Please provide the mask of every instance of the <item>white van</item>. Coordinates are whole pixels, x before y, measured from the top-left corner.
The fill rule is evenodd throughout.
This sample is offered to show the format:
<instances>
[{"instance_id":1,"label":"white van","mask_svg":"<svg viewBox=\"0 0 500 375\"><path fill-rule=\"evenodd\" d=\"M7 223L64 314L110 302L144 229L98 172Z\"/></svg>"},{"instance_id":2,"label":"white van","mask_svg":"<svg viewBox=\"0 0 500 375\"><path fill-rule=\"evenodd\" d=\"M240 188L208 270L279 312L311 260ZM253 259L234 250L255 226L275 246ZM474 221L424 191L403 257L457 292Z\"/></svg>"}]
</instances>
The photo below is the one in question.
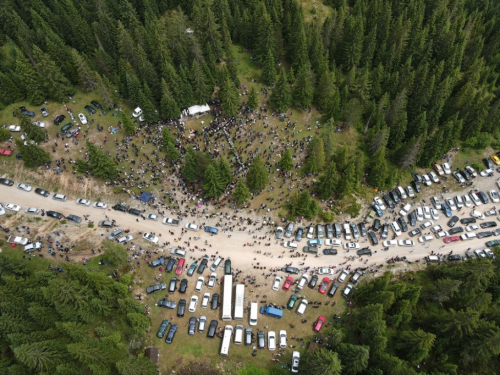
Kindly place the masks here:
<instances>
[{"instance_id":1,"label":"white van","mask_svg":"<svg viewBox=\"0 0 500 375\"><path fill-rule=\"evenodd\" d=\"M407 197L405 190L400 186L397 187L397 192L398 192L401 198L402 199L406 199Z\"/></svg>"},{"instance_id":2,"label":"white van","mask_svg":"<svg viewBox=\"0 0 500 375\"><path fill-rule=\"evenodd\" d=\"M258 307L258 303L256 302L252 302L251 305L250 314L249 323L251 326L255 326L257 325Z\"/></svg>"},{"instance_id":3,"label":"white van","mask_svg":"<svg viewBox=\"0 0 500 375\"><path fill-rule=\"evenodd\" d=\"M306 299L302 299L302 300L299 305L296 311L296 312L298 315L302 315L304 314L306 309L308 305L308 301Z\"/></svg>"},{"instance_id":4,"label":"white van","mask_svg":"<svg viewBox=\"0 0 500 375\"><path fill-rule=\"evenodd\" d=\"M243 340L243 333L244 329L243 325L236 325L234 339L234 343L237 344L241 344Z\"/></svg>"},{"instance_id":5,"label":"white van","mask_svg":"<svg viewBox=\"0 0 500 375\"><path fill-rule=\"evenodd\" d=\"M441 258L437 255L430 255L425 258L428 262L440 262L441 260Z\"/></svg>"},{"instance_id":6,"label":"white van","mask_svg":"<svg viewBox=\"0 0 500 375\"><path fill-rule=\"evenodd\" d=\"M224 330L224 334L220 352L220 355L227 356L228 354L231 341L231 337L233 333L233 327L230 325L226 325Z\"/></svg>"},{"instance_id":7,"label":"white van","mask_svg":"<svg viewBox=\"0 0 500 375\"><path fill-rule=\"evenodd\" d=\"M347 240L351 240L352 238L351 232L349 224L344 224L343 226L345 235L345 239Z\"/></svg>"}]
</instances>

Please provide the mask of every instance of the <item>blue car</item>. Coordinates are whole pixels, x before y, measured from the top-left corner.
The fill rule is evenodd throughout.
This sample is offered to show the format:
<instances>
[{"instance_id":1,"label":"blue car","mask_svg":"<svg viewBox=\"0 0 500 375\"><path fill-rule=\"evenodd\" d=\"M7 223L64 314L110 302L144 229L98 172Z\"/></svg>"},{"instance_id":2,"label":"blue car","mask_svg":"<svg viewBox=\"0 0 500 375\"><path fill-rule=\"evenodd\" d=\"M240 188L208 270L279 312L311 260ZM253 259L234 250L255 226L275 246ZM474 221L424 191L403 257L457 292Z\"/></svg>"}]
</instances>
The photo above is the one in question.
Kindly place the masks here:
<instances>
[{"instance_id":1,"label":"blue car","mask_svg":"<svg viewBox=\"0 0 500 375\"><path fill-rule=\"evenodd\" d=\"M205 226L204 231L208 233L214 234L218 234L218 229L213 227L207 226Z\"/></svg>"},{"instance_id":2,"label":"blue car","mask_svg":"<svg viewBox=\"0 0 500 375\"><path fill-rule=\"evenodd\" d=\"M378 205L374 204L373 206L372 204L373 209L376 213L378 217L382 217L383 216L383 212Z\"/></svg>"},{"instance_id":3,"label":"blue car","mask_svg":"<svg viewBox=\"0 0 500 375\"><path fill-rule=\"evenodd\" d=\"M308 245L311 246L318 246L322 245L322 240L320 239L312 239L308 241Z\"/></svg>"}]
</instances>

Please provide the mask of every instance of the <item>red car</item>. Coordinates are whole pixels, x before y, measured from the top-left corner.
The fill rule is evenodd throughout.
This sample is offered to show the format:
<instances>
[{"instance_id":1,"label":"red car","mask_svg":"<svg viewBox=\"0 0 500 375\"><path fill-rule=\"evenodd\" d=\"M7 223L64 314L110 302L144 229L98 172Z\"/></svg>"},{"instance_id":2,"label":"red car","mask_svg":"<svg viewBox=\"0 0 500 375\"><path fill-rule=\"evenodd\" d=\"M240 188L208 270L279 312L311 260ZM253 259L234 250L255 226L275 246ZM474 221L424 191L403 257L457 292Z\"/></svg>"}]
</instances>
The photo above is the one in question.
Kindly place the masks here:
<instances>
[{"instance_id":1,"label":"red car","mask_svg":"<svg viewBox=\"0 0 500 375\"><path fill-rule=\"evenodd\" d=\"M318 332L320 331L322 327L325 322L325 317L321 316L319 316L316 322L315 322L313 326L313 330L314 332Z\"/></svg>"},{"instance_id":2,"label":"red car","mask_svg":"<svg viewBox=\"0 0 500 375\"><path fill-rule=\"evenodd\" d=\"M448 236L450 237L446 237L442 240L446 243L448 243L460 241L460 237L458 236Z\"/></svg>"},{"instance_id":3,"label":"red car","mask_svg":"<svg viewBox=\"0 0 500 375\"><path fill-rule=\"evenodd\" d=\"M8 156L12 155L12 149L0 149L0 155L3 156Z\"/></svg>"},{"instance_id":4,"label":"red car","mask_svg":"<svg viewBox=\"0 0 500 375\"><path fill-rule=\"evenodd\" d=\"M319 293L324 294L325 294L329 284L330 280L328 277L324 277L326 278L323 278L322 282L318 289Z\"/></svg>"},{"instance_id":5,"label":"red car","mask_svg":"<svg viewBox=\"0 0 500 375\"><path fill-rule=\"evenodd\" d=\"M288 291L291 286L292 285L294 280L293 279L293 278L289 276L290 277L287 277L284 284L282 288L284 289L282 290Z\"/></svg>"},{"instance_id":6,"label":"red car","mask_svg":"<svg viewBox=\"0 0 500 375\"><path fill-rule=\"evenodd\" d=\"M181 275L182 273L185 261L185 259L184 258L180 258L178 263L176 269L175 273L178 275Z\"/></svg>"}]
</instances>

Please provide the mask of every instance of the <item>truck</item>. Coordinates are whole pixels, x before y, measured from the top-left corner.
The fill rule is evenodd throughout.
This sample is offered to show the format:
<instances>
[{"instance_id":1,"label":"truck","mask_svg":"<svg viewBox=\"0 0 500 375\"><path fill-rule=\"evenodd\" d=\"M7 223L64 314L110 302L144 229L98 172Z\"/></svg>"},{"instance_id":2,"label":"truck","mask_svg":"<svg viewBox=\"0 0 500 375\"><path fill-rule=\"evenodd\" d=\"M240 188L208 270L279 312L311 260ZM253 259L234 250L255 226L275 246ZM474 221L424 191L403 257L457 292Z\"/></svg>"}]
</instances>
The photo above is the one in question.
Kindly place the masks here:
<instances>
[{"instance_id":1,"label":"truck","mask_svg":"<svg viewBox=\"0 0 500 375\"><path fill-rule=\"evenodd\" d=\"M236 287L235 297L234 312L234 319L237 320L243 320L244 306L244 297L245 285L243 284L237 284Z\"/></svg>"},{"instance_id":2,"label":"truck","mask_svg":"<svg viewBox=\"0 0 500 375\"><path fill-rule=\"evenodd\" d=\"M29 240L29 239L23 237L13 236L9 236L9 237L7 240L8 243L12 243L17 245L21 245L24 246L28 244Z\"/></svg>"},{"instance_id":3,"label":"truck","mask_svg":"<svg viewBox=\"0 0 500 375\"><path fill-rule=\"evenodd\" d=\"M280 309L275 308L271 306L265 305L260 308L260 313L264 315L266 315L280 319L281 319L283 315L283 311Z\"/></svg>"}]
</instances>

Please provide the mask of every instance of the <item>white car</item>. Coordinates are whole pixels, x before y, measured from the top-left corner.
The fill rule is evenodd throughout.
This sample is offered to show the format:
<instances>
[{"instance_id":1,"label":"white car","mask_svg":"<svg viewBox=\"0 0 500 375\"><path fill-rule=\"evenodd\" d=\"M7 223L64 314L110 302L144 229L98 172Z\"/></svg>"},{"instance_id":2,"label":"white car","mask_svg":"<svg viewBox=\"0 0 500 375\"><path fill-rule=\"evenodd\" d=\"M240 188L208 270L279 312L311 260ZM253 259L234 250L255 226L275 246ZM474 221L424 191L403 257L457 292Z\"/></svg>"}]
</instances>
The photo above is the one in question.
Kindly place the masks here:
<instances>
[{"instance_id":1,"label":"white car","mask_svg":"<svg viewBox=\"0 0 500 375\"><path fill-rule=\"evenodd\" d=\"M493 170L491 169L488 169L481 171L480 174L482 177L487 177L493 174Z\"/></svg>"},{"instance_id":2,"label":"white car","mask_svg":"<svg viewBox=\"0 0 500 375\"><path fill-rule=\"evenodd\" d=\"M328 246L340 246L342 245L342 241L337 239L326 239L325 241L325 245Z\"/></svg>"},{"instance_id":3,"label":"white car","mask_svg":"<svg viewBox=\"0 0 500 375\"><path fill-rule=\"evenodd\" d=\"M125 244L133 240L133 236L131 235L127 235L118 239L117 237L117 242L120 244Z\"/></svg>"},{"instance_id":4,"label":"white car","mask_svg":"<svg viewBox=\"0 0 500 375\"><path fill-rule=\"evenodd\" d=\"M39 209L38 208L30 207L25 210L25 213L30 214L37 214L39 213Z\"/></svg>"},{"instance_id":5,"label":"white car","mask_svg":"<svg viewBox=\"0 0 500 375\"><path fill-rule=\"evenodd\" d=\"M348 271L344 270L340 275L338 279L338 282L343 283L346 279L348 277L349 273Z\"/></svg>"},{"instance_id":6,"label":"white car","mask_svg":"<svg viewBox=\"0 0 500 375\"><path fill-rule=\"evenodd\" d=\"M383 246L386 247L390 247L397 246L398 242L395 240L385 240L387 241L383 241Z\"/></svg>"},{"instance_id":7,"label":"white car","mask_svg":"<svg viewBox=\"0 0 500 375\"><path fill-rule=\"evenodd\" d=\"M1 203L0 204L0 216L5 215L6 213Z\"/></svg>"},{"instance_id":8,"label":"white car","mask_svg":"<svg viewBox=\"0 0 500 375\"><path fill-rule=\"evenodd\" d=\"M407 215L411 207L411 204L407 204L400 210L399 215L403 216Z\"/></svg>"},{"instance_id":9,"label":"white car","mask_svg":"<svg viewBox=\"0 0 500 375\"><path fill-rule=\"evenodd\" d=\"M487 256L491 258L495 258L495 255L491 249L487 248L486 248L483 250Z\"/></svg>"},{"instance_id":10,"label":"white car","mask_svg":"<svg viewBox=\"0 0 500 375\"><path fill-rule=\"evenodd\" d=\"M206 292L203 296L201 306L203 308L207 308L210 300L210 293Z\"/></svg>"},{"instance_id":11,"label":"white car","mask_svg":"<svg viewBox=\"0 0 500 375\"><path fill-rule=\"evenodd\" d=\"M428 206L424 206L423 209L424 220L425 219L429 219L431 218L431 214L430 209Z\"/></svg>"},{"instance_id":12,"label":"white car","mask_svg":"<svg viewBox=\"0 0 500 375\"><path fill-rule=\"evenodd\" d=\"M207 285L210 289L214 287L217 280L217 274L215 273L211 273L210 277L208 281L208 285Z\"/></svg>"},{"instance_id":13,"label":"white car","mask_svg":"<svg viewBox=\"0 0 500 375\"><path fill-rule=\"evenodd\" d=\"M17 185L18 189L23 190L29 192L32 190L32 187L29 185L22 183L20 183Z\"/></svg>"},{"instance_id":14,"label":"white car","mask_svg":"<svg viewBox=\"0 0 500 375\"><path fill-rule=\"evenodd\" d=\"M474 168L470 166L466 166L465 168L468 173L474 178L478 176L478 175Z\"/></svg>"},{"instance_id":15,"label":"white car","mask_svg":"<svg viewBox=\"0 0 500 375\"><path fill-rule=\"evenodd\" d=\"M378 206L381 210L385 210L386 208L386 207L383 202L383 200L379 197L378 196L374 198L374 204Z\"/></svg>"},{"instance_id":16,"label":"white car","mask_svg":"<svg viewBox=\"0 0 500 375\"><path fill-rule=\"evenodd\" d=\"M357 243L353 242L349 242L344 244L344 249L348 250L351 249L359 249L360 247L361 246Z\"/></svg>"},{"instance_id":17,"label":"white car","mask_svg":"<svg viewBox=\"0 0 500 375\"><path fill-rule=\"evenodd\" d=\"M205 277L201 276L200 277L199 276L195 285L195 290L196 292L200 292L203 286L204 282L204 278Z\"/></svg>"},{"instance_id":18,"label":"white car","mask_svg":"<svg viewBox=\"0 0 500 375\"><path fill-rule=\"evenodd\" d=\"M185 225L185 229L193 231L198 231L199 229L198 225L192 223L188 223Z\"/></svg>"},{"instance_id":19,"label":"white car","mask_svg":"<svg viewBox=\"0 0 500 375\"><path fill-rule=\"evenodd\" d=\"M472 190L469 194L470 197L474 204L474 205L478 206L483 204L482 203L477 194L473 191Z\"/></svg>"},{"instance_id":20,"label":"white car","mask_svg":"<svg viewBox=\"0 0 500 375\"><path fill-rule=\"evenodd\" d=\"M308 231L306 236L308 239L312 239L314 235L314 226L310 225L312 226L309 226Z\"/></svg>"},{"instance_id":21,"label":"white car","mask_svg":"<svg viewBox=\"0 0 500 375\"><path fill-rule=\"evenodd\" d=\"M442 166L443 170L445 174L450 175L451 173L451 168L449 164L447 163L443 163Z\"/></svg>"},{"instance_id":22,"label":"white car","mask_svg":"<svg viewBox=\"0 0 500 375\"><path fill-rule=\"evenodd\" d=\"M279 290L280 283L281 281L281 277L277 276L276 276L273 283L272 288L272 290L277 291Z\"/></svg>"},{"instance_id":23,"label":"white car","mask_svg":"<svg viewBox=\"0 0 500 375\"><path fill-rule=\"evenodd\" d=\"M462 241L471 240L477 238L477 237L476 233L472 232L468 233L463 233L460 237Z\"/></svg>"},{"instance_id":24,"label":"white car","mask_svg":"<svg viewBox=\"0 0 500 375\"><path fill-rule=\"evenodd\" d=\"M33 122L33 125L37 126L41 128L45 128L46 126L45 122L38 121L34 121L36 122Z\"/></svg>"},{"instance_id":25,"label":"white car","mask_svg":"<svg viewBox=\"0 0 500 375\"><path fill-rule=\"evenodd\" d=\"M319 274L322 275L334 275L334 270L332 268L324 267L325 268L320 268L319 270Z\"/></svg>"},{"instance_id":26,"label":"white car","mask_svg":"<svg viewBox=\"0 0 500 375\"><path fill-rule=\"evenodd\" d=\"M306 273L304 273L301 277L299 282L297 286L297 289L302 290L304 287L309 281L309 275Z\"/></svg>"},{"instance_id":27,"label":"white car","mask_svg":"<svg viewBox=\"0 0 500 375\"><path fill-rule=\"evenodd\" d=\"M433 208L430 209L432 219L434 220L438 220L439 218L439 211Z\"/></svg>"},{"instance_id":28,"label":"white car","mask_svg":"<svg viewBox=\"0 0 500 375\"><path fill-rule=\"evenodd\" d=\"M78 117L79 117L80 122L84 125L88 124L87 123L87 119L86 117L83 113L79 113Z\"/></svg>"},{"instance_id":29,"label":"white car","mask_svg":"<svg viewBox=\"0 0 500 375\"><path fill-rule=\"evenodd\" d=\"M438 239L443 238L448 236L448 232L446 231L440 231L436 233L435 232L435 237Z\"/></svg>"},{"instance_id":30,"label":"white car","mask_svg":"<svg viewBox=\"0 0 500 375\"><path fill-rule=\"evenodd\" d=\"M147 232L143 234L143 238L148 241L157 244L159 240L158 237L150 233Z\"/></svg>"},{"instance_id":31,"label":"white car","mask_svg":"<svg viewBox=\"0 0 500 375\"><path fill-rule=\"evenodd\" d=\"M497 203L500 201L499 195L497 191L495 190L490 190L489 193L490 199L491 197L492 202Z\"/></svg>"},{"instance_id":32,"label":"white car","mask_svg":"<svg viewBox=\"0 0 500 375\"><path fill-rule=\"evenodd\" d=\"M11 125L7 128L12 132L19 132L21 131L21 127L17 125Z\"/></svg>"},{"instance_id":33,"label":"white car","mask_svg":"<svg viewBox=\"0 0 500 375\"><path fill-rule=\"evenodd\" d=\"M474 253L480 258L486 258L486 256L485 252L481 249L478 249L474 250Z\"/></svg>"},{"instance_id":34,"label":"white car","mask_svg":"<svg viewBox=\"0 0 500 375\"><path fill-rule=\"evenodd\" d=\"M280 348L286 348L287 346L287 334L285 330L280 330L279 333L279 344Z\"/></svg>"},{"instance_id":35,"label":"white car","mask_svg":"<svg viewBox=\"0 0 500 375\"><path fill-rule=\"evenodd\" d=\"M452 211L457 209L457 206L456 206L453 198L446 198L446 200L445 200L448 205Z\"/></svg>"},{"instance_id":36,"label":"white car","mask_svg":"<svg viewBox=\"0 0 500 375\"><path fill-rule=\"evenodd\" d=\"M428 174L430 178L434 183L438 183L440 182L439 178L436 173L435 173L432 171L431 170Z\"/></svg>"},{"instance_id":37,"label":"white car","mask_svg":"<svg viewBox=\"0 0 500 375\"><path fill-rule=\"evenodd\" d=\"M441 204L438 197L436 196L432 197L430 199L435 208L439 210L440 208L441 210Z\"/></svg>"},{"instance_id":38,"label":"white car","mask_svg":"<svg viewBox=\"0 0 500 375\"><path fill-rule=\"evenodd\" d=\"M462 209L464 205L464 203L461 196L459 195L454 198L455 200L456 205L458 209Z\"/></svg>"},{"instance_id":39,"label":"white car","mask_svg":"<svg viewBox=\"0 0 500 375\"><path fill-rule=\"evenodd\" d=\"M76 200L76 204L80 205L89 206L91 202L87 199L80 198Z\"/></svg>"},{"instance_id":40,"label":"white car","mask_svg":"<svg viewBox=\"0 0 500 375\"><path fill-rule=\"evenodd\" d=\"M423 215L423 211L421 207L417 207L414 212L415 212L415 214L417 221L423 221L424 217Z\"/></svg>"},{"instance_id":41,"label":"white car","mask_svg":"<svg viewBox=\"0 0 500 375\"><path fill-rule=\"evenodd\" d=\"M268 348L271 352L272 351L276 350L276 335L274 331L269 331L268 334Z\"/></svg>"},{"instance_id":42,"label":"white car","mask_svg":"<svg viewBox=\"0 0 500 375\"><path fill-rule=\"evenodd\" d=\"M179 220L170 218L164 218L162 221L163 224L167 225L178 226L179 224Z\"/></svg>"},{"instance_id":43,"label":"white car","mask_svg":"<svg viewBox=\"0 0 500 375\"><path fill-rule=\"evenodd\" d=\"M408 247L413 246L415 245L414 241L410 240L399 240L398 243L399 246L406 246Z\"/></svg>"},{"instance_id":44,"label":"white car","mask_svg":"<svg viewBox=\"0 0 500 375\"><path fill-rule=\"evenodd\" d=\"M442 231L443 229L441 225L437 225L433 227L432 226L431 231L432 233L436 233Z\"/></svg>"},{"instance_id":45,"label":"white car","mask_svg":"<svg viewBox=\"0 0 500 375\"><path fill-rule=\"evenodd\" d=\"M283 246L286 248L295 249L299 248L298 247L297 243L296 243L292 241L287 241L283 243Z\"/></svg>"},{"instance_id":46,"label":"white car","mask_svg":"<svg viewBox=\"0 0 500 375\"><path fill-rule=\"evenodd\" d=\"M422 175L423 183L426 186L431 186L432 184L431 180L429 176L425 174Z\"/></svg>"},{"instance_id":47,"label":"white car","mask_svg":"<svg viewBox=\"0 0 500 375\"><path fill-rule=\"evenodd\" d=\"M391 223L391 226L393 230L395 235L398 236L402 234L401 228L400 228L399 224L395 221Z\"/></svg>"},{"instance_id":48,"label":"white car","mask_svg":"<svg viewBox=\"0 0 500 375\"><path fill-rule=\"evenodd\" d=\"M418 242L423 243L428 242L434 239L435 238L429 235L425 235L423 236L422 236L418 238Z\"/></svg>"},{"instance_id":49,"label":"white car","mask_svg":"<svg viewBox=\"0 0 500 375\"><path fill-rule=\"evenodd\" d=\"M12 211L19 212L21 210L21 206L14 204L9 203L5 205L5 209Z\"/></svg>"},{"instance_id":50,"label":"white car","mask_svg":"<svg viewBox=\"0 0 500 375\"><path fill-rule=\"evenodd\" d=\"M425 229L432 226L433 224L434 226L434 222L431 220L425 222L424 223L420 225L421 229Z\"/></svg>"},{"instance_id":51,"label":"white car","mask_svg":"<svg viewBox=\"0 0 500 375\"><path fill-rule=\"evenodd\" d=\"M472 202L469 197L468 195L463 195L462 198L463 198L464 206L469 208L472 207Z\"/></svg>"},{"instance_id":52,"label":"white car","mask_svg":"<svg viewBox=\"0 0 500 375\"><path fill-rule=\"evenodd\" d=\"M148 214L147 216L146 214L146 219L154 221L157 221L158 220L158 216L155 214Z\"/></svg>"},{"instance_id":53,"label":"white car","mask_svg":"<svg viewBox=\"0 0 500 375\"><path fill-rule=\"evenodd\" d=\"M475 224L471 224L471 225L465 227L466 231L471 232L479 229L479 226Z\"/></svg>"},{"instance_id":54,"label":"white car","mask_svg":"<svg viewBox=\"0 0 500 375\"><path fill-rule=\"evenodd\" d=\"M191 312L195 312L196 310L197 305L198 301L198 297L196 296L192 296L189 303L188 311Z\"/></svg>"},{"instance_id":55,"label":"white car","mask_svg":"<svg viewBox=\"0 0 500 375\"><path fill-rule=\"evenodd\" d=\"M300 352L297 351L293 351L292 355L292 359L291 372L294 373L298 373L299 369L300 357Z\"/></svg>"},{"instance_id":56,"label":"white car","mask_svg":"<svg viewBox=\"0 0 500 375\"><path fill-rule=\"evenodd\" d=\"M405 189L407 193L408 197L413 198L415 197L415 194L413 188L411 186L407 186Z\"/></svg>"},{"instance_id":57,"label":"white car","mask_svg":"<svg viewBox=\"0 0 500 375\"><path fill-rule=\"evenodd\" d=\"M93 205L94 208L105 209L107 208L107 204L106 204L102 202L95 202Z\"/></svg>"}]
</instances>

